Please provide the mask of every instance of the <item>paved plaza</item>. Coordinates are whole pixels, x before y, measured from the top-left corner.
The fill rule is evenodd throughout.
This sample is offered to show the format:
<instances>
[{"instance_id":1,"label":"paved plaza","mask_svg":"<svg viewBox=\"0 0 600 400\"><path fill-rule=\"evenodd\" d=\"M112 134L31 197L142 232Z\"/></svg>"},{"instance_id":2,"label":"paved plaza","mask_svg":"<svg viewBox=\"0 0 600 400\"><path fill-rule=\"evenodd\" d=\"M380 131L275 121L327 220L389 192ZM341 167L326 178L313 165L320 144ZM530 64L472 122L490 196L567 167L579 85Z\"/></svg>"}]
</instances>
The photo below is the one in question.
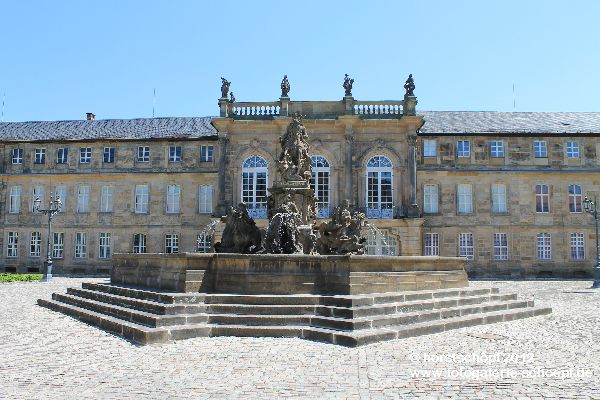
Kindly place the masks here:
<instances>
[{"instance_id":1,"label":"paved plaza","mask_svg":"<svg viewBox=\"0 0 600 400\"><path fill-rule=\"evenodd\" d=\"M537 304L554 308L551 315L485 326L466 328L433 335L381 343L354 349L296 339L214 338L197 338L165 345L140 347L93 327L36 305L37 298L50 298L52 292L64 292L67 287L79 287L82 281L103 282L107 279L56 278L53 283L20 283L0 285L0 399L80 399L103 398L126 399L189 399L193 398L234 399L316 398L323 399L426 399L449 398L474 399L600 399L600 291L589 290L590 281L471 282L474 287L497 286L504 292L517 292L522 299L534 298Z\"/></svg>"}]
</instances>

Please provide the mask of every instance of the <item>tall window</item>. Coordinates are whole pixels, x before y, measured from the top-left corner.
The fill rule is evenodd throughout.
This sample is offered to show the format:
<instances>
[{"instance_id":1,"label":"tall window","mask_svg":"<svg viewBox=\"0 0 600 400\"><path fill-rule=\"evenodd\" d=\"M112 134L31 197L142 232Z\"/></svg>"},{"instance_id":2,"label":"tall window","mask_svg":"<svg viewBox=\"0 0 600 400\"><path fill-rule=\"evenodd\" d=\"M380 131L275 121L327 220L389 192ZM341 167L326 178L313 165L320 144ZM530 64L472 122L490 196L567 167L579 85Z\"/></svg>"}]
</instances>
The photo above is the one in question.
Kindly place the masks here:
<instances>
[{"instance_id":1,"label":"tall window","mask_svg":"<svg viewBox=\"0 0 600 400\"><path fill-rule=\"evenodd\" d=\"M12 164L22 164L23 162L23 149L19 148L13 148L11 152L11 160Z\"/></svg>"},{"instance_id":2,"label":"tall window","mask_svg":"<svg viewBox=\"0 0 600 400\"><path fill-rule=\"evenodd\" d=\"M150 160L150 147L148 146L138 146L137 149L137 155L136 160L139 162L149 162Z\"/></svg>"},{"instance_id":3,"label":"tall window","mask_svg":"<svg viewBox=\"0 0 600 400\"><path fill-rule=\"evenodd\" d=\"M133 235L133 253L139 254L144 253L146 253L146 235L141 233L138 233Z\"/></svg>"},{"instance_id":4,"label":"tall window","mask_svg":"<svg viewBox=\"0 0 600 400\"><path fill-rule=\"evenodd\" d=\"M437 142L435 139L431 140L432 139L425 139L427 140L423 140L423 156L426 157L436 157L437 153Z\"/></svg>"},{"instance_id":5,"label":"tall window","mask_svg":"<svg viewBox=\"0 0 600 400\"><path fill-rule=\"evenodd\" d=\"M313 189L315 197L315 204L317 208L317 218L330 218L330 165L327 159L322 156L312 156L311 158L312 170L310 182L310 187Z\"/></svg>"},{"instance_id":6,"label":"tall window","mask_svg":"<svg viewBox=\"0 0 600 400\"><path fill-rule=\"evenodd\" d=\"M472 190L472 186L469 184L458 184L457 189L458 213L464 214L473 213Z\"/></svg>"},{"instance_id":7,"label":"tall window","mask_svg":"<svg viewBox=\"0 0 600 400\"><path fill-rule=\"evenodd\" d=\"M424 256L439 256L439 233L425 233L424 242Z\"/></svg>"},{"instance_id":8,"label":"tall window","mask_svg":"<svg viewBox=\"0 0 600 400\"><path fill-rule=\"evenodd\" d=\"M56 163L59 164L66 164L68 161L68 148L58 148L57 151L57 159Z\"/></svg>"},{"instance_id":9,"label":"tall window","mask_svg":"<svg viewBox=\"0 0 600 400\"><path fill-rule=\"evenodd\" d=\"M242 166L242 192L241 194L242 202L246 204L250 216L254 218L267 218L267 190L268 168L268 164L265 159L259 156L251 156L245 160Z\"/></svg>"},{"instance_id":10,"label":"tall window","mask_svg":"<svg viewBox=\"0 0 600 400\"><path fill-rule=\"evenodd\" d=\"M113 147L104 147L103 152L103 163L114 163L115 155L115 148Z\"/></svg>"},{"instance_id":11,"label":"tall window","mask_svg":"<svg viewBox=\"0 0 600 400\"><path fill-rule=\"evenodd\" d=\"M113 187L109 185L105 185L101 187L100 211L101 212L112 212L113 200Z\"/></svg>"},{"instance_id":12,"label":"tall window","mask_svg":"<svg viewBox=\"0 0 600 400\"><path fill-rule=\"evenodd\" d=\"M180 162L181 160L182 151L181 146L170 146L169 149L169 162Z\"/></svg>"},{"instance_id":13,"label":"tall window","mask_svg":"<svg viewBox=\"0 0 600 400\"><path fill-rule=\"evenodd\" d=\"M44 148L36 148L34 151L34 164L45 164L46 153L46 149Z\"/></svg>"},{"instance_id":14,"label":"tall window","mask_svg":"<svg viewBox=\"0 0 600 400\"><path fill-rule=\"evenodd\" d=\"M9 213L12 214L16 214L20 213L21 197L22 190L21 186L14 186L10 188L9 197Z\"/></svg>"},{"instance_id":15,"label":"tall window","mask_svg":"<svg viewBox=\"0 0 600 400\"><path fill-rule=\"evenodd\" d=\"M135 204L134 213L148 213L149 189L148 185L135 185Z\"/></svg>"},{"instance_id":16,"label":"tall window","mask_svg":"<svg viewBox=\"0 0 600 400\"><path fill-rule=\"evenodd\" d=\"M40 198L42 207L44 206L45 202L45 192L44 187L40 186L36 186L32 188L31 209L32 212L37 212L34 210L35 204L35 202L36 198Z\"/></svg>"},{"instance_id":17,"label":"tall window","mask_svg":"<svg viewBox=\"0 0 600 400\"><path fill-rule=\"evenodd\" d=\"M371 255L385 255L392 256L397 255L398 250L397 249L398 245L396 240L388 231L382 230L377 230L374 232L370 232L367 238L365 249L366 254Z\"/></svg>"},{"instance_id":18,"label":"tall window","mask_svg":"<svg viewBox=\"0 0 600 400\"><path fill-rule=\"evenodd\" d=\"M199 185L199 207L198 212L204 214L208 214L212 213L213 189L213 185Z\"/></svg>"},{"instance_id":19,"label":"tall window","mask_svg":"<svg viewBox=\"0 0 600 400\"><path fill-rule=\"evenodd\" d=\"M569 211L572 213L582 213L582 190L580 185L569 185L568 188L569 196L568 194Z\"/></svg>"},{"instance_id":20,"label":"tall window","mask_svg":"<svg viewBox=\"0 0 600 400\"><path fill-rule=\"evenodd\" d=\"M41 233L39 232L31 232L30 241L30 249L29 256L32 257L40 257L41 253Z\"/></svg>"},{"instance_id":21,"label":"tall window","mask_svg":"<svg viewBox=\"0 0 600 400\"><path fill-rule=\"evenodd\" d=\"M75 237L75 258L87 258L87 234L83 232L76 232Z\"/></svg>"},{"instance_id":22,"label":"tall window","mask_svg":"<svg viewBox=\"0 0 600 400\"><path fill-rule=\"evenodd\" d=\"M584 233L570 233L570 237L571 259L576 260L585 260L585 252Z\"/></svg>"},{"instance_id":23,"label":"tall window","mask_svg":"<svg viewBox=\"0 0 600 400\"><path fill-rule=\"evenodd\" d=\"M469 260L474 260L474 246L473 237L472 233L459 233L459 257L465 257Z\"/></svg>"},{"instance_id":24,"label":"tall window","mask_svg":"<svg viewBox=\"0 0 600 400\"><path fill-rule=\"evenodd\" d=\"M98 257L102 259L107 259L111 257L111 233L100 233L99 236L99 253Z\"/></svg>"},{"instance_id":25,"label":"tall window","mask_svg":"<svg viewBox=\"0 0 600 400\"><path fill-rule=\"evenodd\" d=\"M534 141L534 157L537 158L547 158L547 146L546 141Z\"/></svg>"},{"instance_id":26,"label":"tall window","mask_svg":"<svg viewBox=\"0 0 600 400\"><path fill-rule=\"evenodd\" d=\"M491 184L492 206L492 213L507 213L507 206L506 195L507 191L506 189L506 185L502 184Z\"/></svg>"},{"instance_id":27,"label":"tall window","mask_svg":"<svg viewBox=\"0 0 600 400\"><path fill-rule=\"evenodd\" d=\"M80 163L84 164L91 163L92 154L92 150L90 147L86 147L84 148L80 148Z\"/></svg>"},{"instance_id":28,"label":"tall window","mask_svg":"<svg viewBox=\"0 0 600 400\"><path fill-rule=\"evenodd\" d=\"M52 257L58 259L62 259L64 256L64 233L62 232L54 232L53 234Z\"/></svg>"},{"instance_id":29,"label":"tall window","mask_svg":"<svg viewBox=\"0 0 600 400\"><path fill-rule=\"evenodd\" d=\"M78 191L77 208L77 212L80 213L85 213L89 212L90 186L84 185L83 186L79 186Z\"/></svg>"},{"instance_id":30,"label":"tall window","mask_svg":"<svg viewBox=\"0 0 600 400\"><path fill-rule=\"evenodd\" d=\"M200 157L200 161L203 162L208 162L213 161L213 155L214 147L211 145L201 145Z\"/></svg>"},{"instance_id":31,"label":"tall window","mask_svg":"<svg viewBox=\"0 0 600 400\"><path fill-rule=\"evenodd\" d=\"M434 184L425 184L423 187L423 209L424 213L436 213L439 211L438 204L439 195L438 194L438 185Z\"/></svg>"},{"instance_id":32,"label":"tall window","mask_svg":"<svg viewBox=\"0 0 600 400\"><path fill-rule=\"evenodd\" d=\"M393 218L393 166L391 161L386 156L378 155L371 158L367 161L366 189L367 205L367 218Z\"/></svg>"},{"instance_id":33,"label":"tall window","mask_svg":"<svg viewBox=\"0 0 600 400\"><path fill-rule=\"evenodd\" d=\"M197 252L205 253L209 253L211 252L212 240L212 236L207 234L199 234L197 237Z\"/></svg>"},{"instance_id":34,"label":"tall window","mask_svg":"<svg viewBox=\"0 0 600 400\"><path fill-rule=\"evenodd\" d=\"M536 212L541 213L549 213L549 185L536 185Z\"/></svg>"},{"instance_id":35,"label":"tall window","mask_svg":"<svg viewBox=\"0 0 600 400\"><path fill-rule=\"evenodd\" d=\"M14 258L18 257L18 232L8 232L7 235L7 257L10 258Z\"/></svg>"},{"instance_id":36,"label":"tall window","mask_svg":"<svg viewBox=\"0 0 600 400\"><path fill-rule=\"evenodd\" d=\"M567 142L566 147L567 158L574 159L580 158L579 157L579 143L577 142Z\"/></svg>"},{"instance_id":37,"label":"tall window","mask_svg":"<svg viewBox=\"0 0 600 400\"><path fill-rule=\"evenodd\" d=\"M55 198L59 198L61 201L61 206L60 211L61 213L65 212L66 208L67 200L67 187L63 185L62 185L55 187Z\"/></svg>"},{"instance_id":38,"label":"tall window","mask_svg":"<svg viewBox=\"0 0 600 400\"><path fill-rule=\"evenodd\" d=\"M490 151L491 157L496 158L500 158L504 157L504 149L503 142L501 141L491 141L490 144Z\"/></svg>"},{"instance_id":39,"label":"tall window","mask_svg":"<svg viewBox=\"0 0 600 400\"><path fill-rule=\"evenodd\" d=\"M457 141L457 157L470 157L470 142L466 140L459 140L461 141Z\"/></svg>"},{"instance_id":40,"label":"tall window","mask_svg":"<svg viewBox=\"0 0 600 400\"><path fill-rule=\"evenodd\" d=\"M165 253L170 254L178 253L179 252L179 248L178 243L179 243L178 236L177 234L166 234L165 237Z\"/></svg>"},{"instance_id":41,"label":"tall window","mask_svg":"<svg viewBox=\"0 0 600 400\"><path fill-rule=\"evenodd\" d=\"M541 260L549 260L552 258L551 245L551 235L547 233L538 233L537 236L537 258Z\"/></svg>"},{"instance_id":42,"label":"tall window","mask_svg":"<svg viewBox=\"0 0 600 400\"><path fill-rule=\"evenodd\" d=\"M494 252L493 256L494 260L508 260L508 250L507 233L494 233Z\"/></svg>"},{"instance_id":43,"label":"tall window","mask_svg":"<svg viewBox=\"0 0 600 400\"><path fill-rule=\"evenodd\" d=\"M179 185L168 185L167 190L166 213L180 213L180 198L181 190Z\"/></svg>"}]
</instances>

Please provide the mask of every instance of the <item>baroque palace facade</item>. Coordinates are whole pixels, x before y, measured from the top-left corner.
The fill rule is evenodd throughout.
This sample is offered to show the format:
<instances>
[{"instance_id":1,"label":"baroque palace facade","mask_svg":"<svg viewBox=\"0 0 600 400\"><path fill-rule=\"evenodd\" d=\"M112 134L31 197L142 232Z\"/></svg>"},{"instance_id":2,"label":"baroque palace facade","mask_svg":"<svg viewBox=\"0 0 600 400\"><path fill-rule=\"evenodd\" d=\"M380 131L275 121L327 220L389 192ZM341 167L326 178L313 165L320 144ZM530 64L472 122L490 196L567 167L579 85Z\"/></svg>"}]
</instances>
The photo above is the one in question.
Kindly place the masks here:
<instances>
[{"instance_id":1,"label":"baroque palace facade","mask_svg":"<svg viewBox=\"0 0 600 400\"><path fill-rule=\"evenodd\" d=\"M334 207L345 200L366 214L373 227L367 239L367 254L467 256L469 270L472 275L517 276L587 276L596 260L593 218L583 210L583 197L596 195L600 188L600 113L458 112L420 112L408 78L403 101L358 101L351 95L352 81L341 101L291 101L282 82L282 96L275 102L239 102L227 98L230 83L223 79L219 117L157 118L121 120L96 120L92 113L80 121L26 122L0 123L0 272L42 271L47 241L47 216L33 210L36 196L46 205L53 194L60 196L64 208L53 218L51 244L56 273L108 273L113 253L212 251L212 244L218 241L224 224L217 224L215 232L205 229L234 205L243 201L259 226L266 227L268 190L278 178L275 163L279 150L279 138L296 112L302 115L309 137L318 218L328 218Z\"/></svg>"}]
</instances>

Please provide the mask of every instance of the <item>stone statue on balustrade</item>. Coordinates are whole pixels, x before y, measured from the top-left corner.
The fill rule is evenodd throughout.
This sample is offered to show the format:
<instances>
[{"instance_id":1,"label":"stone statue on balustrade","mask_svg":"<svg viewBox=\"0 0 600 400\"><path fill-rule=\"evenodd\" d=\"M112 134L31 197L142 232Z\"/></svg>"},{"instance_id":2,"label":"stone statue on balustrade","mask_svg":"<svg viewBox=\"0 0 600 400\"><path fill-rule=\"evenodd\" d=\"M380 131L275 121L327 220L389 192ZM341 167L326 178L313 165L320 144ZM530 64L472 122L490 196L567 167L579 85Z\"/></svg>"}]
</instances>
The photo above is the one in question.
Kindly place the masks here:
<instances>
[{"instance_id":1,"label":"stone statue on balustrade","mask_svg":"<svg viewBox=\"0 0 600 400\"><path fill-rule=\"evenodd\" d=\"M235 253L250 254L258 252L262 250L261 242L262 240L262 235L254 220L249 215L245 203L241 203L236 207L231 207L227 215L221 218L221 222L225 222L225 227L222 236L221 242L215 243L215 252L220 253Z\"/></svg>"},{"instance_id":2,"label":"stone statue on balustrade","mask_svg":"<svg viewBox=\"0 0 600 400\"><path fill-rule=\"evenodd\" d=\"M228 93L230 94L229 104L230 103L235 103L236 99L233 93L233 92Z\"/></svg>"},{"instance_id":3,"label":"stone statue on balustrade","mask_svg":"<svg viewBox=\"0 0 600 400\"><path fill-rule=\"evenodd\" d=\"M364 254L364 242L367 240L363 237L362 230L367 224L367 220L365 214L360 212L351 213L348 200L345 200L341 206L339 206L334 210L331 221L327 222L322 222L318 228L319 236L316 242L316 249L319 254L336 254L340 255L347 254Z\"/></svg>"},{"instance_id":4,"label":"stone statue on balustrade","mask_svg":"<svg viewBox=\"0 0 600 400\"><path fill-rule=\"evenodd\" d=\"M414 96L414 92L415 86L412 74L409 74L409 76L404 85L404 87L406 91L406 96Z\"/></svg>"},{"instance_id":5,"label":"stone statue on balustrade","mask_svg":"<svg viewBox=\"0 0 600 400\"><path fill-rule=\"evenodd\" d=\"M281 97L288 97L289 92L291 87L286 74L284 77L281 83Z\"/></svg>"},{"instance_id":6,"label":"stone statue on balustrade","mask_svg":"<svg viewBox=\"0 0 600 400\"><path fill-rule=\"evenodd\" d=\"M221 78L222 82L221 89L221 98L222 98L226 99L228 96L229 90L231 83L231 82L226 79L222 77Z\"/></svg>"},{"instance_id":7,"label":"stone statue on balustrade","mask_svg":"<svg viewBox=\"0 0 600 400\"><path fill-rule=\"evenodd\" d=\"M351 79L348 74L345 74L344 82L343 83L343 87L345 90L345 96L352 96L352 90L354 79Z\"/></svg>"},{"instance_id":8,"label":"stone statue on balustrade","mask_svg":"<svg viewBox=\"0 0 600 400\"><path fill-rule=\"evenodd\" d=\"M307 131L301 121L301 116L297 113L288 126L285 134L280 137L281 151L277 164L278 169L284 181L309 181L311 174L311 161L308 152L309 148Z\"/></svg>"}]
</instances>

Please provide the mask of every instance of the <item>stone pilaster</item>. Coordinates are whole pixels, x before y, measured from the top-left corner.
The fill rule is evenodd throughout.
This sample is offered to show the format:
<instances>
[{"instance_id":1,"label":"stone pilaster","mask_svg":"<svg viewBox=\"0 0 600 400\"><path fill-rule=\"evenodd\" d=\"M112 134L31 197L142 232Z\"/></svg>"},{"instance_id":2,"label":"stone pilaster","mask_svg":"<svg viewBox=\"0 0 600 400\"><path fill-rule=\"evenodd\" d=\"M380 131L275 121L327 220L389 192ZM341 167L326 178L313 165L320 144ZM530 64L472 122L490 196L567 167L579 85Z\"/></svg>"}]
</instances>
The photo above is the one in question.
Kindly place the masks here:
<instances>
[{"instance_id":1,"label":"stone pilaster","mask_svg":"<svg viewBox=\"0 0 600 400\"><path fill-rule=\"evenodd\" d=\"M219 147L219 170L218 185L219 197L217 206L214 213L217 217L223 216L227 214L228 203L226 199L226 175L228 175L227 166L227 158L228 144L229 140L226 133L219 133L218 139Z\"/></svg>"},{"instance_id":2,"label":"stone pilaster","mask_svg":"<svg viewBox=\"0 0 600 400\"><path fill-rule=\"evenodd\" d=\"M340 199L340 204L342 200L348 200L351 204L356 205L354 200L353 175L353 162L354 140L354 136L352 130L352 125L346 127L345 142L345 157L344 180L345 184L344 199Z\"/></svg>"},{"instance_id":3,"label":"stone pilaster","mask_svg":"<svg viewBox=\"0 0 600 400\"><path fill-rule=\"evenodd\" d=\"M408 147L408 163L410 186L410 191L409 204L407 208L407 216L410 218L417 218L420 216L420 212L419 207L417 203L417 187L416 154L416 135L410 135L407 137Z\"/></svg>"},{"instance_id":4,"label":"stone pilaster","mask_svg":"<svg viewBox=\"0 0 600 400\"><path fill-rule=\"evenodd\" d=\"M229 102L227 98L225 96L224 98L220 98L218 102L220 110L220 117L225 117L225 118L229 117L228 113L228 108Z\"/></svg>"}]
</instances>

